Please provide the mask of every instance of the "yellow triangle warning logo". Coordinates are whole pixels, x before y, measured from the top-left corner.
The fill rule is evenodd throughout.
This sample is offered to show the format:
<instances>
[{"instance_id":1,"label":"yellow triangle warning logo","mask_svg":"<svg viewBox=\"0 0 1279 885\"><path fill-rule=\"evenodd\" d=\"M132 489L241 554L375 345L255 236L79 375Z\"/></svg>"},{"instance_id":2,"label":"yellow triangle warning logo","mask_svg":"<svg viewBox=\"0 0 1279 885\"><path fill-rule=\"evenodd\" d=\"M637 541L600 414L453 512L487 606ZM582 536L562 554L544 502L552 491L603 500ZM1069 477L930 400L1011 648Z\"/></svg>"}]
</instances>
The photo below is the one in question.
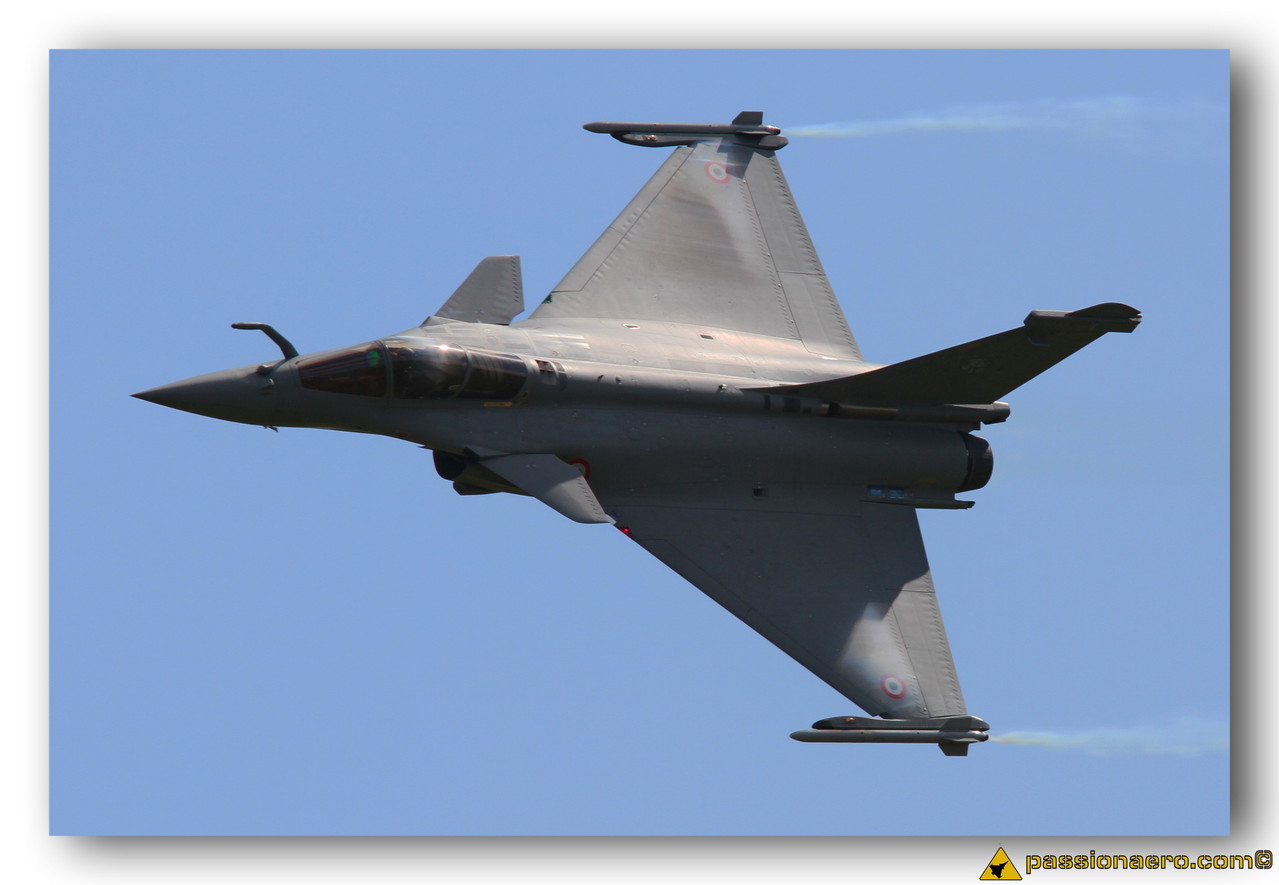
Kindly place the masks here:
<instances>
[{"instance_id":1,"label":"yellow triangle warning logo","mask_svg":"<svg viewBox=\"0 0 1279 885\"><path fill-rule=\"evenodd\" d=\"M988 864L979 879L989 881L1017 881L1023 879L1002 847L997 851Z\"/></svg>"}]
</instances>

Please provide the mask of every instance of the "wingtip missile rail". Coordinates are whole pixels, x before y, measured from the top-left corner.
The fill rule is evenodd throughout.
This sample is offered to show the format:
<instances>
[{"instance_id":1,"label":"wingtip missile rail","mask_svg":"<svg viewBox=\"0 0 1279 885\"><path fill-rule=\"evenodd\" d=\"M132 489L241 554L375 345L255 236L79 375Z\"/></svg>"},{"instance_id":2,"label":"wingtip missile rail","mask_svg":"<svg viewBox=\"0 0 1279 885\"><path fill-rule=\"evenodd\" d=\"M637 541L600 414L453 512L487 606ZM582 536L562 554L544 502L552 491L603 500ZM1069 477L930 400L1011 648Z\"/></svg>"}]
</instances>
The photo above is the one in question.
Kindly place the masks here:
<instances>
[{"instance_id":1,"label":"wingtip missile rail","mask_svg":"<svg viewBox=\"0 0 1279 885\"><path fill-rule=\"evenodd\" d=\"M966 756L969 745L989 740L989 724L979 717L965 715L952 717L908 719L880 719L851 716L834 717L816 722L812 728L794 732L789 736L794 740L813 743L937 743L947 756Z\"/></svg>"},{"instance_id":2,"label":"wingtip missile rail","mask_svg":"<svg viewBox=\"0 0 1279 885\"><path fill-rule=\"evenodd\" d=\"M598 121L584 124L583 129L594 133L607 134L624 143L653 147L665 147L692 144L714 138L730 138L744 145L770 150L778 150L789 142L780 134L781 128L762 123L762 111L742 111L728 124L713 124Z\"/></svg>"}]
</instances>

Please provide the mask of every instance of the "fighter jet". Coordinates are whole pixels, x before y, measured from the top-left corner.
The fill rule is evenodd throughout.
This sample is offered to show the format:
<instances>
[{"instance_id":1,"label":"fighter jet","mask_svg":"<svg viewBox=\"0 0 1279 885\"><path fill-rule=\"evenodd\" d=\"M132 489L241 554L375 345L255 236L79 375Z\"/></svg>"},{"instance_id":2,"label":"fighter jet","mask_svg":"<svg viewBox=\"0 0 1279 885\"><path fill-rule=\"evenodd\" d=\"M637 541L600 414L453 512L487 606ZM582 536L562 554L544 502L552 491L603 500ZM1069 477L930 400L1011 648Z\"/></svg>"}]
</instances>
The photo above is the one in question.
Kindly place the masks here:
<instances>
[{"instance_id":1,"label":"fighter jet","mask_svg":"<svg viewBox=\"0 0 1279 885\"><path fill-rule=\"evenodd\" d=\"M1112 302L1070 311L1034 310L1014 329L891 365L867 362L847 324L775 156L788 140L758 112L742 112L730 124L588 123L584 128L633 145L673 149L653 176L526 320L512 322L524 308L518 256L486 257L435 314L405 331L361 344L303 355L269 324L236 322L234 328L264 331L281 350L281 358L199 376L134 394L139 399L223 420L257 425L338 429L401 438L433 451L436 471L462 496L507 493L533 496L574 522L613 525L868 714L827 718L790 736L803 742L936 742L947 755L966 755L970 744L986 740L989 724L966 710L915 514L921 508L960 510L973 505L955 496L984 487L993 473L991 446L973 430L1008 419L1007 393L1108 332L1131 332L1142 319L1137 309Z\"/></svg>"}]
</instances>

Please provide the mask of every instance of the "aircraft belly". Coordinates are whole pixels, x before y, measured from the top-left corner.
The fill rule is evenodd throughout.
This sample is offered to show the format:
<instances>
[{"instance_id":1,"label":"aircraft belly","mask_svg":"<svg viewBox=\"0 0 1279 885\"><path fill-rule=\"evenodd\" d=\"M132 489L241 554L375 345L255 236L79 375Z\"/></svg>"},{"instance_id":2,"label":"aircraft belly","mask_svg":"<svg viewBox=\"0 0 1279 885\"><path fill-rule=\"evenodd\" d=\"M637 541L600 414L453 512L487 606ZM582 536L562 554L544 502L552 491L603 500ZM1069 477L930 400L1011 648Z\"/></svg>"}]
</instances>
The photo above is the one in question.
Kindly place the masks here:
<instances>
[{"instance_id":1,"label":"aircraft belly","mask_svg":"<svg viewBox=\"0 0 1279 885\"><path fill-rule=\"evenodd\" d=\"M705 415L636 411L612 414L608 419L577 423L570 445L592 458L596 482L619 482L635 488L654 488L697 480L735 480L777 487L796 482L837 482L931 489L956 489L967 471L967 453L959 433L949 429L875 422L838 421L807 416Z\"/></svg>"}]
</instances>

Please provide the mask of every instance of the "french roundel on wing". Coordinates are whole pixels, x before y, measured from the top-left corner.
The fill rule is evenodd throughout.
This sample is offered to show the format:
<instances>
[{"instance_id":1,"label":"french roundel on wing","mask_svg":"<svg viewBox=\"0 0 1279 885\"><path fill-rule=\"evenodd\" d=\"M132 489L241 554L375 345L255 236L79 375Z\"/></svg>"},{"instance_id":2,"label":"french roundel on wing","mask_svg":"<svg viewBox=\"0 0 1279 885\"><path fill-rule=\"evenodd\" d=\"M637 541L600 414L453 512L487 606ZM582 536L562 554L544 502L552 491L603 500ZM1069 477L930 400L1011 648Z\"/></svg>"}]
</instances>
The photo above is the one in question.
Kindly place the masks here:
<instances>
[{"instance_id":1,"label":"french roundel on wing","mask_svg":"<svg viewBox=\"0 0 1279 885\"><path fill-rule=\"evenodd\" d=\"M898 677L890 674L884 676L881 681L881 688L885 694L892 698L897 699L904 697L907 691L906 683Z\"/></svg>"},{"instance_id":2,"label":"french roundel on wing","mask_svg":"<svg viewBox=\"0 0 1279 885\"><path fill-rule=\"evenodd\" d=\"M727 167L721 162L716 161L707 163L705 167L706 174L714 181L718 183L724 183L728 181L730 177Z\"/></svg>"}]
</instances>

